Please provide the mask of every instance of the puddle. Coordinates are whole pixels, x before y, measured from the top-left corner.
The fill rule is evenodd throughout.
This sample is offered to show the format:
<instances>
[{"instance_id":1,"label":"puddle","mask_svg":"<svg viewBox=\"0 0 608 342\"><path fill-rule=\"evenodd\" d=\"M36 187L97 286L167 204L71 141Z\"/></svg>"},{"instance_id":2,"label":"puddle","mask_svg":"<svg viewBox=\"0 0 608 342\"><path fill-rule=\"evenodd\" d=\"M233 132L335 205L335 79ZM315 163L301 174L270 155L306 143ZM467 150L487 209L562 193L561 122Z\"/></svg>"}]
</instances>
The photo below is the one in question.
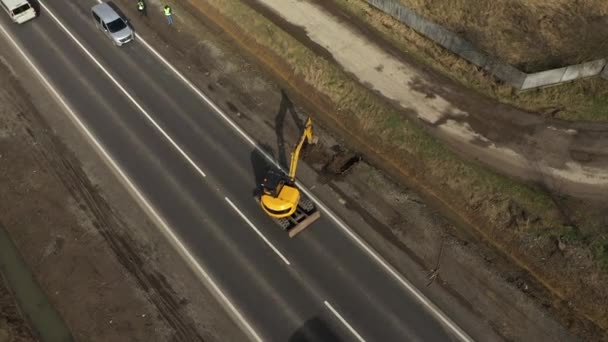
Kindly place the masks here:
<instances>
[{"instance_id":1,"label":"puddle","mask_svg":"<svg viewBox=\"0 0 608 342\"><path fill-rule=\"evenodd\" d=\"M21 311L31 326L34 334L42 341L63 342L74 341L71 335L57 311L53 308L48 299L33 277L7 233L3 226L0 223L0 271L4 276L12 293L16 296L17 302Z\"/></svg>"}]
</instances>

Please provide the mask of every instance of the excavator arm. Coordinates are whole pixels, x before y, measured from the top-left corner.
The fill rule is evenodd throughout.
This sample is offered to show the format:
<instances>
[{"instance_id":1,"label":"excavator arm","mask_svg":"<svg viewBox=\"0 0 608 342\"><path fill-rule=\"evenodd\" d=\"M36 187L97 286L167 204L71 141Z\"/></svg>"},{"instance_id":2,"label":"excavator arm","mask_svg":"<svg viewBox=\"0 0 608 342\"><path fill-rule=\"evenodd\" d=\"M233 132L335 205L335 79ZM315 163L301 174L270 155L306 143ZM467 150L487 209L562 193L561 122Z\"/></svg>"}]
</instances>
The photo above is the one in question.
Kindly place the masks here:
<instances>
[{"instance_id":1,"label":"excavator arm","mask_svg":"<svg viewBox=\"0 0 608 342\"><path fill-rule=\"evenodd\" d=\"M289 171L289 178L291 182L295 182L295 177L300 154L302 148L305 141L310 144L313 140L312 118L308 117L305 124L305 128L301 137L298 143L295 147L291 154L290 166Z\"/></svg>"}]
</instances>

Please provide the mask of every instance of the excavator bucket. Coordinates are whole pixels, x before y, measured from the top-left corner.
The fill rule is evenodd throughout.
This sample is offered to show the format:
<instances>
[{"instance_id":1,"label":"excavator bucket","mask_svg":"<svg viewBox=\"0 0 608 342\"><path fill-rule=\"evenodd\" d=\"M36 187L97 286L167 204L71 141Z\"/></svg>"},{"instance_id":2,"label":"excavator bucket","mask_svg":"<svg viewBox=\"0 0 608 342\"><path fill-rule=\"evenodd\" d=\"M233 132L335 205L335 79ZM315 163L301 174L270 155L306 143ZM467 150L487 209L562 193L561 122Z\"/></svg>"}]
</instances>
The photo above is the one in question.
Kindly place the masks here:
<instances>
[{"instance_id":1,"label":"excavator bucket","mask_svg":"<svg viewBox=\"0 0 608 342\"><path fill-rule=\"evenodd\" d=\"M319 218L320 218L320 212L316 211L310 215L307 216L301 221L293 227L287 231L290 238L292 238L308 227L311 224Z\"/></svg>"}]
</instances>

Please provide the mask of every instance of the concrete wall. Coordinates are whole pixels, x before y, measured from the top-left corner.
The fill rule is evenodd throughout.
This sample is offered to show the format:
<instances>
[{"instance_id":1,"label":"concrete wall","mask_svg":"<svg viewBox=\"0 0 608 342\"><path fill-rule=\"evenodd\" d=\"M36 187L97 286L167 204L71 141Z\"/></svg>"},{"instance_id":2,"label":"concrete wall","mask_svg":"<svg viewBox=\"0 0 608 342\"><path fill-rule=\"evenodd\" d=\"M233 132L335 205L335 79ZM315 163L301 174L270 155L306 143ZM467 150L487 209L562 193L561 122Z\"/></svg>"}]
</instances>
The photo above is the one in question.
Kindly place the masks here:
<instances>
[{"instance_id":1,"label":"concrete wall","mask_svg":"<svg viewBox=\"0 0 608 342\"><path fill-rule=\"evenodd\" d=\"M589 62L540 72L527 74L527 75L521 88L523 90L530 89L558 84L571 81L576 79L589 77L598 75L602 72L606 65L606 59L601 59Z\"/></svg>"},{"instance_id":2,"label":"concrete wall","mask_svg":"<svg viewBox=\"0 0 608 342\"><path fill-rule=\"evenodd\" d=\"M486 70L500 80L518 89L525 90L555 85L581 78L590 77L600 75L608 80L608 68L605 68L607 59L602 59L580 64L530 74L523 72L512 66L475 48L471 43L449 30L420 16L395 0L365 0L371 5L395 18L416 31L463 58L469 62Z\"/></svg>"}]
</instances>

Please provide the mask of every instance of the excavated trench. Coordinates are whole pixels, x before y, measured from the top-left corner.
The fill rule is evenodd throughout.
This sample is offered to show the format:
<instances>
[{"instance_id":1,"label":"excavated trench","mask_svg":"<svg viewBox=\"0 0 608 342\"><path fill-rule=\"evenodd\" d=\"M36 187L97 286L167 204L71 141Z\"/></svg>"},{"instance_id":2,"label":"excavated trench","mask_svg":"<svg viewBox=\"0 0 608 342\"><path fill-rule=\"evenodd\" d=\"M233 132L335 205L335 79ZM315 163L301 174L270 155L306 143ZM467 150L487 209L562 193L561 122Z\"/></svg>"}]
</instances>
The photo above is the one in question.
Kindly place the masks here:
<instances>
[{"instance_id":1,"label":"excavated trench","mask_svg":"<svg viewBox=\"0 0 608 342\"><path fill-rule=\"evenodd\" d=\"M322 184L338 179L343 176L353 167L359 162L362 161L362 157L358 154L340 145L334 145L330 147L326 147L321 142L313 146L308 146L303 152L303 160L320 174Z\"/></svg>"}]
</instances>

